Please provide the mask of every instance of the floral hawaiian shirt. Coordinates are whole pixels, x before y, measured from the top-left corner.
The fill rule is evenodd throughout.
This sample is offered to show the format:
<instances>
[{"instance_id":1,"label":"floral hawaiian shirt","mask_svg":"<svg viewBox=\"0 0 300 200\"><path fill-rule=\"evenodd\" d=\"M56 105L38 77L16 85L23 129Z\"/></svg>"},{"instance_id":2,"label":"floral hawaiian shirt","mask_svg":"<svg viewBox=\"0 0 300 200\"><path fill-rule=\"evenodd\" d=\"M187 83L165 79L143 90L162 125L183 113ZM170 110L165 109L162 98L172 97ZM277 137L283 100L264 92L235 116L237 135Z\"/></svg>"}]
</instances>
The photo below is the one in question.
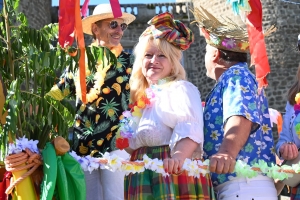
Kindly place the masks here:
<instances>
[{"instance_id":1,"label":"floral hawaiian shirt","mask_svg":"<svg viewBox=\"0 0 300 200\"><path fill-rule=\"evenodd\" d=\"M115 149L115 133L117 130L119 121L122 116L122 112L128 108L129 100L129 80L132 68L133 59L132 55L122 51L120 55L117 58L118 63L114 66L110 66L106 74L104 83L101 87L101 92L95 100L84 105L78 97L76 100L76 113L74 125L74 141L73 150L75 150L77 154L82 156L89 155L96 157L102 156L100 153L109 152ZM74 82L73 74L68 68L62 75L59 82L56 87L64 96L75 95L76 91L76 85ZM87 88L87 93L94 85L94 81L97 79L94 73L91 73L86 76ZM53 97L56 91L52 89L48 94Z\"/></svg>"},{"instance_id":2,"label":"floral hawaiian shirt","mask_svg":"<svg viewBox=\"0 0 300 200\"><path fill-rule=\"evenodd\" d=\"M218 81L206 99L206 102L204 112L204 149L205 153L204 157L207 159L212 155L217 153L222 142L224 133L224 126L226 122L231 116L238 115L243 116L259 126L253 126L249 137L246 143L236 158L243 161L250 165L257 163L259 159L266 161L268 164L275 163L275 153L268 109L268 104L263 89L259 94L258 90L257 83L253 74L249 70L246 63L238 63L227 70L220 76ZM235 173L229 174L220 174L212 173L211 177L214 187L229 180L230 177L236 176Z\"/></svg>"}]
</instances>

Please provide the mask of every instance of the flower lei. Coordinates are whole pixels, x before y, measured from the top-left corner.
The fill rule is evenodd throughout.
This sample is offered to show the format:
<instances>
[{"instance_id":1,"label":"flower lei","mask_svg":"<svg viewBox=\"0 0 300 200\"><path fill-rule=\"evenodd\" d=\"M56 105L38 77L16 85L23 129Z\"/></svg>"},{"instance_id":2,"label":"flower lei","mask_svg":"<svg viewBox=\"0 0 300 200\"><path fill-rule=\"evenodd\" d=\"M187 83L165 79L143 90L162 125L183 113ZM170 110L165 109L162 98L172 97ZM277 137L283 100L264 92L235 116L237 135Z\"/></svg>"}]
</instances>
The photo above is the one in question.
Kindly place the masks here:
<instances>
[{"instance_id":1,"label":"flower lei","mask_svg":"<svg viewBox=\"0 0 300 200\"><path fill-rule=\"evenodd\" d=\"M119 171L125 172L126 175L133 173L139 173L143 172L147 169L163 175L163 176L167 176L171 175L164 171L163 165L163 161L156 158L154 159L149 158L146 154L143 156L143 160L134 161L134 162L126 160L114 154L105 153L102 158L96 158L89 156L81 157L77 155L73 150L70 155L74 158L80 163L83 170L91 172L94 170L102 169L106 169L112 171L112 172ZM258 160L258 162L251 166L239 159L236 163L234 172L236 173L237 177L243 177L252 178L258 176L259 174L263 174L271 178L276 179L283 180L293 176L293 174L300 174L300 164L294 164L291 166L285 165L279 166L273 163L270 167L264 160ZM204 176L209 172L209 159L202 162L201 160L197 160L185 159L182 169L188 172L188 176L198 177L199 179L200 174Z\"/></svg>"},{"instance_id":2,"label":"flower lei","mask_svg":"<svg viewBox=\"0 0 300 200\"><path fill-rule=\"evenodd\" d=\"M94 170L103 169L109 170L113 172L118 171L123 171L127 175L130 173L138 173L143 172L148 169L166 176L170 175L167 173L165 173L163 166L163 161L156 158L154 159L149 158L147 155L144 155L142 160L131 162L117 156L117 155L106 152L102 158L96 158L89 156L82 157L77 155L75 151L69 152L69 153L73 158L79 162L83 170L91 172ZM238 177L244 177L251 178L256 176L260 173L264 174L271 178L276 179L283 180L293 176L293 174L300 174L300 164L294 164L291 166L285 165L281 166L273 165L269 166L266 162L262 160L258 160L258 162L251 166L243 161L239 160L236 162L235 171ZM209 163L208 159L203 162L200 160L194 160L186 159L183 165L183 170L186 170L188 172L188 176L193 176L199 178L200 174L204 175L210 172L208 167ZM13 154L21 152L27 148L34 152L39 153L39 150L37 146L38 140L29 140L24 137L17 139L16 140L15 144L9 144L8 154Z\"/></svg>"},{"instance_id":3,"label":"flower lei","mask_svg":"<svg viewBox=\"0 0 300 200\"><path fill-rule=\"evenodd\" d=\"M136 129L140 119L142 115L142 110L152 103L154 98L155 98L155 94L151 86L150 88L149 88L147 88L145 92L146 94L144 95L133 104L132 104L128 106L132 109L129 111L125 111L122 113L124 117L121 121L120 119L119 127L118 131L116 133L116 147L122 150L123 149L129 147L129 143L128 138L132 138L133 135Z\"/></svg>"},{"instance_id":4,"label":"flower lei","mask_svg":"<svg viewBox=\"0 0 300 200\"><path fill-rule=\"evenodd\" d=\"M298 136L299 139L300 137L300 113L299 115L300 111L300 93L297 93L295 97L295 100L296 104L294 105L294 109L296 117L293 123L293 124L295 128L296 133Z\"/></svg>"},{"instance_id":5,"label":"flower lei","mask_svg":"<svg viewBox=\"0 0 300 200\"><path fill-rule=\"evenodd\" d=\"M86 99L88 100L86 101L90 103L97 99L99 94L100 94L101 88L104 83L107 71L110 69L110 65L108 63L108 59L107 61L106 56L104 56L104 58L103 62L99 63L96 67L97 72L95 73L94 78L94 85L86 94ZM76 78L75 84L76 86L76 96L82 100L81 89L80 85L79 74L78 74ZM117 57L120 55L123 49L123 48L120 43L119 45L110 49L111 52ZM87 69L87 63L86 65L86 75L88 76L90 75L90 71L91 70ZM93 46L94 46L98 45L95 43L90 44Z\"/></svg>"}]
</instances>

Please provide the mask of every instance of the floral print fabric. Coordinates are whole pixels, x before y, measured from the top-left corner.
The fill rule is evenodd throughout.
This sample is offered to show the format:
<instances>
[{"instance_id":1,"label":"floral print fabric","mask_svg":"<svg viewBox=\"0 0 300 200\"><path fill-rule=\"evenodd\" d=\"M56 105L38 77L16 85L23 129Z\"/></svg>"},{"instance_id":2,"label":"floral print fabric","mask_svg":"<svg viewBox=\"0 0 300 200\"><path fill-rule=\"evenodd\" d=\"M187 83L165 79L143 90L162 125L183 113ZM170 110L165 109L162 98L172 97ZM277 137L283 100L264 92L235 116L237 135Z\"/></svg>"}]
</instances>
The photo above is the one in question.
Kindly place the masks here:
<instances>
[{"instance_id":1,"label":"floral print fabric","mask_svg":"<svg viewBox=\"0 0 300 200\"><path fill-rule=\"evenodd\" d=\"M77 154L82 156L89 155L96 157L100 156L100 153L109 152L115 149L115 136L120 118L122 118L122 112L128 108L129 100L129 80L131 72L133 60L132 56L123 51L117 58L118 62L115 66L111 66L108 70L106 74L104 83L101 88L101 92L97 99L84 105L78 97L76 100L76 113L74 125L74 132L73 136L74 140L73 150L75 150ZM74 83L74 73L67 69L62 75L59 83L55 87L60 90L64 97L71 95L75 95L76 91L76 87ZM90 69L91 73L86 75L87 93L94 85L94 81L98 79L95 76L95 69ZM53 94L56 92L51 90Z\"/></svg>"},{"instance_id":2,"label":"floral print fabric","mask_svg":"<svg viewBox=\"0 0 300 200\"><path fill-rule=\"evenodd\" d=\"M227 70L221 75L215 86L207 97L204 112L204 142L205 159L209 158L213 154L217 153L222 142L224 133L224 126L229 118L236 115L243 116L254 123L249 137L246 143L239 153L237 159L242 160L248 164L252 165L260 160L265 160L268 164L275 163L275 153L270 120L268 110L268 103L264 91L258 92L258 87L253 74L249 70L246 63L238 63ZM216 186L229 180L230 177L236 177L235 173L229 174L218 174L212 173L212 177L213 185Z\"/></svg>"}]
</instances>

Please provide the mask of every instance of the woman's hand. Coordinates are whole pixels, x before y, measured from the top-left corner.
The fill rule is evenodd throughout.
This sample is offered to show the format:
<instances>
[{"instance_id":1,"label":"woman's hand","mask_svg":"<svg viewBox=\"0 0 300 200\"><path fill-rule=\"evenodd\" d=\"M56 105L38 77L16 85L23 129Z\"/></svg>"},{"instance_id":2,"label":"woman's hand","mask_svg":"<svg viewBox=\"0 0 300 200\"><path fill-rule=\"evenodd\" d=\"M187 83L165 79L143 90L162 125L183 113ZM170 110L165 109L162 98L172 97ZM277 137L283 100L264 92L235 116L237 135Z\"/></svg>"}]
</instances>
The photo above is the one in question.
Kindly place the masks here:
<instances>
[{"instance_id":1,"label":"woman's hand","mask_svg":"<svg viewBox=\"0 0 300 200\"><path fill-rule=\"evenodd\" d=\"M193 153L197 148L199 144L195 142L189 138L184 138L177 142L177 143L174 148L174 152L172 156L171 154L171 158L167 158L163 160L163 164L165 172L171 174L175 174L179 175L182 171L182 167L186 158L191 158Z\"/></svg>"},{"instance_id":2,"label":"woman's hand","mask_svg":"<svg viewBox=\"0 0 300 200\"><path fill-rule=\"evenodd\" d=\"M185 158L180 158L180 156L177 156L175 155L171 158L167 158L163 160L163 164L165 172L171 174L180 174L182 171L182 167L185 160Z\"/></svg>"},{"instance_id":3,"label":"woman's hand","mask_svg":"<svg viewBox=\"0 0 300 200\"><path fill-rule=\"evenodd\" d=\"M297 147L294 143L290 142L286 142L288 143L284 143L280 148L279 151L280 153L282 158L286 160L291 160L297 157L298 155L298 151Z\"/></svg>"}]
</instances>

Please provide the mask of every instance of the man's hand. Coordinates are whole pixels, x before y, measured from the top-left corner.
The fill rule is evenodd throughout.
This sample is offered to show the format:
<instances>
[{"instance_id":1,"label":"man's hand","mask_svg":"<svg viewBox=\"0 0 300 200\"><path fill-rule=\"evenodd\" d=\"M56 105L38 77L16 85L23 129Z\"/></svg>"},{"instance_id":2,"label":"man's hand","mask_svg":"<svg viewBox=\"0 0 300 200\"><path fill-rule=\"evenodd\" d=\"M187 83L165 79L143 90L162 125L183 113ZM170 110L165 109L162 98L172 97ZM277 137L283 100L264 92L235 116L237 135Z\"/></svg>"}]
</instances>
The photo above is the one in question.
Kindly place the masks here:
<instances>
[{"instance_id":1,"label":"man's hand","mask_svg":"<svg viewBox=\"0 0 300 200\"><path fill-rule=\"evenodd\" d=\"M234 158L228 154L224 153L220 153L218 152L210 157L210 163L209 168L210 172L217 173L217 174L221 174L232 173L234 170L236 162L235 158Z\"/></svg>"},{"instance_id":2,"label":"man's hand","mask_svg":"<svg viewBox=\"0 0 300 200\"><path fill-rule=\"evenodd\" d=\"M297 157L298 155L298 151L297 147L294 143L288 142L289 143L285 143L280 147L279 151L280 153L282 158L286 160L291 160Z\"/></svg>"},{"instance_id":3,"label":"man's hand","mask_svg":"<svg viewBox=\"0 0 300 200\"><path fill-rule=\"evenodd\" d=\"M227 121L224 128L224 136L223 141L218 152L210 157L210 171L216 173L221 174L230 173L234 171L235 166L236 162L236 158L239 152L243 147L249 137L251 129L252 122L242 116L231 116Z\"/></svg>"}]
</instances>

